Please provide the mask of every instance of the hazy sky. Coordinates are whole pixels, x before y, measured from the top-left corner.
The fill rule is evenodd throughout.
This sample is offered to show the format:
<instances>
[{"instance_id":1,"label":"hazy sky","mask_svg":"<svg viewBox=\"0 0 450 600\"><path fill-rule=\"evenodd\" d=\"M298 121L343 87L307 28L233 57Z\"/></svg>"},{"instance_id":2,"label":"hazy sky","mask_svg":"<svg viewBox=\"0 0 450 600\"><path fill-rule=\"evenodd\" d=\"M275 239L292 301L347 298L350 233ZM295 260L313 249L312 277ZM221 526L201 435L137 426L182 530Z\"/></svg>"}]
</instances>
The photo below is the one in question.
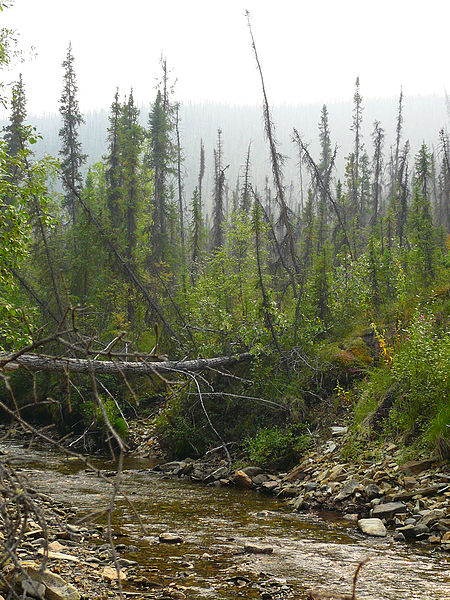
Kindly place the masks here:
<instances>
[{"instance_id":1,"label":"hazy sky","mask_svg":"<svg viewBox=\"0 0 450 600\"><path fill-rule=\"evenodd\" d=\"M160 76L159 59L163 52L177 81L176 98L182 102L204 100L223 101L235 104L261 104L261 93L244 12L248 9L271 103L290 103L329 102L352 98L356 75L360 76L363 97L397 96L401 85L406 94L443 94L445 87L450 92L449 45L450 4L449 0L288 0L15 0L13 7L0 14L2 25L19 31L23 48L36 47L37 57L2 75L9 82L22 71L26 88L29 113L56 113L62 85L62 63L70 39L75 57L81 109L108 108L117 85L124 95L133 86L138 105L154 100L156 78Z\"/></svg>"}]
</instances>

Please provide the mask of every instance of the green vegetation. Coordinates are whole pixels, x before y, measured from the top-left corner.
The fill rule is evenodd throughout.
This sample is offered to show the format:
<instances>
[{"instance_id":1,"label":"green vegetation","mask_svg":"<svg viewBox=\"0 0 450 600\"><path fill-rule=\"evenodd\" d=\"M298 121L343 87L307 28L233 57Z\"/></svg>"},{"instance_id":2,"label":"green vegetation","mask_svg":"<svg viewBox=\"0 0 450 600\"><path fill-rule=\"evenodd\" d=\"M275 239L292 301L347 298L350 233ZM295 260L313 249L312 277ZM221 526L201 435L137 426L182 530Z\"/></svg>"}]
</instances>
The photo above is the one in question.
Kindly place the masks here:
<instances>
[{"instance_id":1,"label":"green vegetation","mask_svg":"<svg viewBox=\"0 0 450 600\"><path fill-rule=\"evenodd\" d=\"M122 101L117 91L111 106L104 161L90 166L84 182L80 173L85 158L76 131L83 119L76 98L75 60L69 45L61 101L61 163L35 160L30 149L37 136L26 122L25 86L21 78L13 88L10 122L0 142L0 349L13 352L48 337L45 353L102 358L126 357L132 352L176 359L251 354L254 360L230 374L219 369L198 375L173 372L166 377L154 377L144 391L119 376L107 383L92 376L52 375L44 390L36 392L36 378L32 379L33 402L53 404L46 416L83 431L92 425L103 431L108 419L123 438L126 434L125 416L147 410L154 400L168 399L156 422L159 438L176 456L201 455L210 445L237 442L251 461L267 467L287 468L311 443L305 427L315 428L341 418L353 422L352 456L369 435L400 437L406 445L450 455L449 403L450 339L449 335L450 159L448 134L443 128L433 151L424 143L415 157L411 157L408 142L402 146L402 95L400 99L395 145L385 151L383 126L375 122L371 146L362 135L363 100L357 79L351 128L355 139L340 179L325 105L319 118L320 155L316 163L295 129L293 138L304 164L300 191L288 198L272 124L266 127L272 146L271 161L276 180L274 190L268 182L262 195L253 188L249 145L243 176L232 194L228 184L223 131L219 131L214 157L213 198L204 197L205 151L201 143L198 183L187 211L184 205L178 111L165 61L146 129L139 124L139 112L132 92ZM4 413L28 403L21 374L15 374L1 397ZM52 191L54 177L62 179L64 195ZM9 53L3 49L0 58L7 65ZM376 411L384 401L385 411L380 417Z\"/></svg>"}]
</instances>

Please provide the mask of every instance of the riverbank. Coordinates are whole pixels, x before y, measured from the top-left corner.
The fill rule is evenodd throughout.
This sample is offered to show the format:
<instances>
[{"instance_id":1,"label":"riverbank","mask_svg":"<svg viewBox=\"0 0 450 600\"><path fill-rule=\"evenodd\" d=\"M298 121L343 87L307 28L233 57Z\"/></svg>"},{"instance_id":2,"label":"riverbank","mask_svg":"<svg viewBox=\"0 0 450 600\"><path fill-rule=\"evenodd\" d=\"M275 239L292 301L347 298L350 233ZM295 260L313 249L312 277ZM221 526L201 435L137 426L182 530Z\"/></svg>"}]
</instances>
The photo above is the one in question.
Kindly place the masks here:
<instances>
[{"instance_id":1,"label":"riverbank","mask_svg":"<svg viewBox=\"0 0 450 600\"><path fill-rule=\"evenodd\" d=\"M450 465L436 457L425 457L419 460L407 461L402 460L402 451L397 445L390 443L374 445L371 451L369 445L359 451L365 456L350 460L343 459L343 449L348 441L346 427L332 427L330 439L306 454L297 466L285 473L273 473L251 465L230 469L227 461L221 457L221 448L205 459L174 461L159 465L155 469L165 475L174 476L213 486L236 486L283 499L298 513L314 511L336 511L345 519L353 522L356 529L363 535L378 537L391 537L398 543L411 542L428 544L437 551L450 552Z\"/></svg>"}]
</instances>

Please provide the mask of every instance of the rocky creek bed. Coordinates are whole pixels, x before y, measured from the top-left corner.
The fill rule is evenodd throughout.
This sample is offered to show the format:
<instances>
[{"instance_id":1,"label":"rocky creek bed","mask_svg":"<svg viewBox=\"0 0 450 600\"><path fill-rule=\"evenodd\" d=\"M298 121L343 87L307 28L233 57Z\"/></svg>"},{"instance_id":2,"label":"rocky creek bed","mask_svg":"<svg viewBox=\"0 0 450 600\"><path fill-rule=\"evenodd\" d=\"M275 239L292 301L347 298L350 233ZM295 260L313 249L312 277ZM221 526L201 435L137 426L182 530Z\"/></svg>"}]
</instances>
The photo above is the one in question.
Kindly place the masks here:
<instances>
[{"instance_id":1,"label":"rocky creek bed","mask_svg":"<svg viewBox=\"0 0 450 600\"><path fill-rule=\"evenodd\" d=\"M226 461L222 459L172 461L155 466L156 471L216 487L231 486L243 489L252 489L260 493L285 500L292 509L300 513L307 511L336 511L366 535L378 537L390 536L397 542L424 542L450 554L450 465L436 457L431 457L403 462L401 450L394 444L386 444L378 449L380 460L361 462L342 461L338 442L328 442L320 448L308 453L298 465L287 473L274 473L255 466L246 466L240 469L230 469ZM335 427L336 434L345 434L346 428Z\"/></svg>"},{"instance_id":2,"label":"rocky creek bed","mask_svg":"<svg viewBox=\"0 0 450 600\"><path fill-rule=\"evenodd\" d=\"M362 559L371 558L358 579L357 598L372 600L448 600L450 587L448 541L449 496L447 466L435 461L400 466L396 460L397 448L385 447L389 455L370 465L337 462L337 452L328 446L308 454L296 468L287 473L268 473L251 466L229 472L228 465L212 454L208 460L172 462L160 465L156 473L147 459L126 458L121 485L141 517L143 529L124 497L117 497L112 527L125 598L191 599L202 598L282 600L310 598L311 587L324 589L336 596L349 593L355 568ZM44 544L40 523L28 521L26 539L17 554L31 580L44 586L25 593L24 598L39 597L62 600L117 598L117 574L103 518L93 513L108 506L110 489L104 479L113 475L115 465L102 459L95 462L99 473L87 472L82 461L68 458L56 450L30 447L13 442L0 447L17 470L28 478L30 495L46 514L48 526L48 569L55 580L43 580L36 567L42 559ZM355 519L378 518L388 530L378 537L361 532ZM322 512L324 508L339 509L339 513Z\"/></svg>"}]
</instances>

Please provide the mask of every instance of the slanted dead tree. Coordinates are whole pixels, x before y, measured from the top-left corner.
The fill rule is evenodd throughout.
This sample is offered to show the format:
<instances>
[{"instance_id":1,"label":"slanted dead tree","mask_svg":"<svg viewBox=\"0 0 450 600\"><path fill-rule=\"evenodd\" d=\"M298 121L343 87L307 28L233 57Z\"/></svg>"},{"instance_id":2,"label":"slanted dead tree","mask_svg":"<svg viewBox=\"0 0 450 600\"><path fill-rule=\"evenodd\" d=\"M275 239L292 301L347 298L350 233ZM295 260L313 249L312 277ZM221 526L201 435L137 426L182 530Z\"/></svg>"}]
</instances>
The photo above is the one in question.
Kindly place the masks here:
<instances>
[{"instance_id":1,"label":"slanted dead tree","mask_svg":"<svg viewBox=\"0 0 450 600\"><path fill-rule=\"evenodd\" d=\"M277 192L277 200L280 206L280 216L286 232L286 236L292 265L291 282L294 295L297 295L296 277L299 273L299 268L292 225L289 216L289 209L285 199L282 170L283 156L277 151L278 144L275 135L275 130L271 115L262 69L259 59L253 34L250 21L250 13L246 11L247 21L251 39L251 43L254 54L261 83L263 99L263 113L266 137L269 143L272 169L274 181Z\"/></svg>"},{"instance_id":2,"label":"slanted dead tree","mask_svg":"<svg viewBox=\"0 0 450 600\"><path fill-rule=\"evenodd\" d=\"M345 220L345 215L341 214L339 205L333 197L329 188L326 184L317 165L313 159L306 145L301 138L297 130L294 127L293 134L293 140L298 146L304 158L311 170L318 185L329 201L338 220L341 229L344 236L348 251L352 260L354 260L354 258Z\"/></svg>"}]
</instances>

